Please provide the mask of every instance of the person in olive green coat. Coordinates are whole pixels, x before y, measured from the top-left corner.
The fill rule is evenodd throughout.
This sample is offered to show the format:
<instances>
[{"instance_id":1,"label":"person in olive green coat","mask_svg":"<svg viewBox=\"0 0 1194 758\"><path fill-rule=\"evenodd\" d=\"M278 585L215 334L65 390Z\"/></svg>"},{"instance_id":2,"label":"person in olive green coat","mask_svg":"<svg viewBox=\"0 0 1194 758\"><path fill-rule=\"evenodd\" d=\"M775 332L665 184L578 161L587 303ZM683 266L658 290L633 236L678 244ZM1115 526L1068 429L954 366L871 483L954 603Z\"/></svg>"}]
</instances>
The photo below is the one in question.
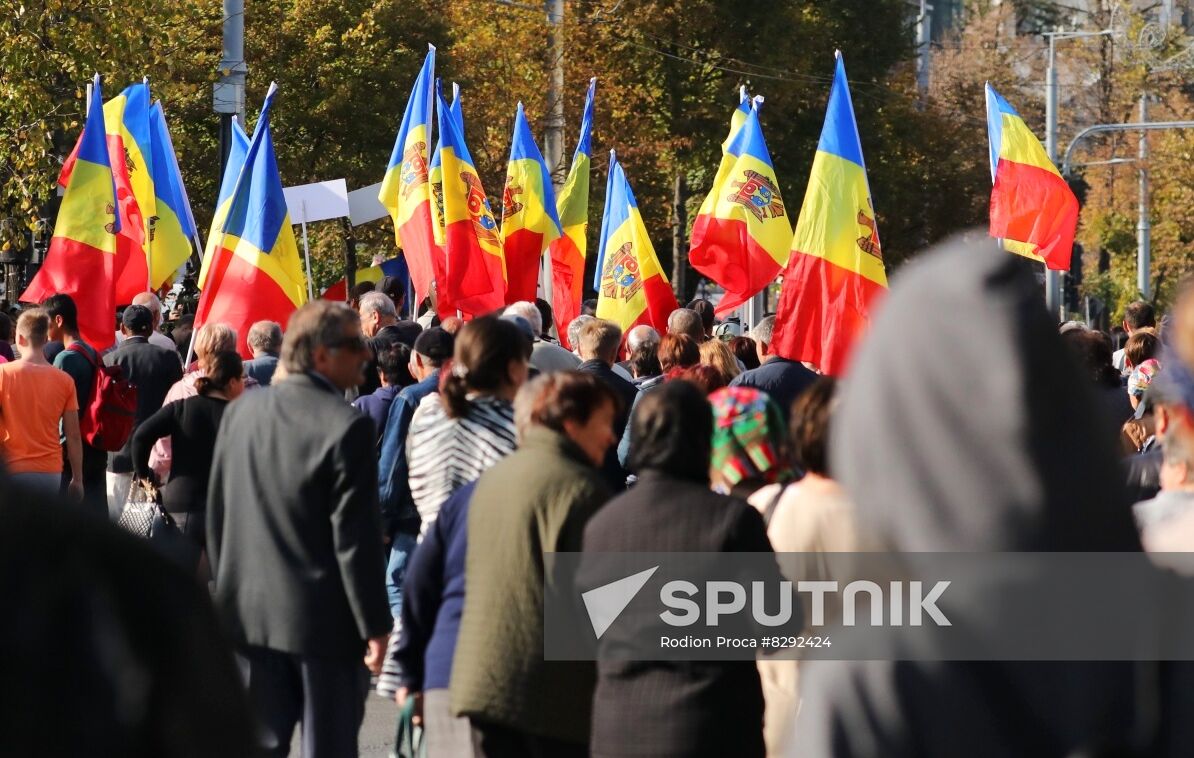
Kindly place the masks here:
<instances>
[{"instance_id":1,"label":"person in olive green coat","mask_svg":"<svg viewBox=\"0 0 1194 758\"><path fill-rule=\"evenodd\" d=\"M522 389L514 405L521 447L480 476L469 511L465 602L453 665L450 689L453 712L470 720L476 757L540 755L567 756L587 754L595 670L592 662L543 660L544 553L580 550L585 523L611 496L597 468L615 439L612 426L620 403L609 388L593 375L564 372L541 376Z\"/></svg>"}]
</instances>

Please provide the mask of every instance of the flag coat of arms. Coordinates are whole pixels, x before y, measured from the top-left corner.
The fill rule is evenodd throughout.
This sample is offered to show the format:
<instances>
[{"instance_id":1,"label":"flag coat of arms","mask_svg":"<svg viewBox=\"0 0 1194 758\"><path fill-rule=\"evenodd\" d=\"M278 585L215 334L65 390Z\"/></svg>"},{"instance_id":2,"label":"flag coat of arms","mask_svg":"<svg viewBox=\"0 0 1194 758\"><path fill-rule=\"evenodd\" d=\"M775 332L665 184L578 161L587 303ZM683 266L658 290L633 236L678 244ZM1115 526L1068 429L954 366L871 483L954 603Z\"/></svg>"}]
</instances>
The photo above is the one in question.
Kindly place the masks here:
<instances>
[{"instance_id":1,"label":"flag coat of arms","mask_svg":"<svg viewBox=\"0 0 1194 758\"><path fill-rule=\"evenodd\" d=\"M787 210L780 194L778 182L759 122L758 107L756 103L751 106L741 127L733 131L714 185L694 222L691 238L690 261L695 269L723 287L726 293L717 306L717 313L724 313L738 307L775 280L788 260L792 231Z\"/></svg>"},{"instance_id":2,"label":"flag coat of arms","mask_svg":"<svg viewBox=\"0 0 1194 758\"><path fill-rule=\"evenodd\" d=\"M506 270L498 227L474 163L466 144L461 126L450 112L437 83L438 115L442 179L442 203L444 219L445 281L437 286L441 310L446 306L474 316L486 314L505 305Z\"/></svg>"},{"instance_id":3,"label":"flag coat of arms","mask_svg":"<svg viewBox=\"0 0 1194 758\"><path fill-rule=\"evenodd\" d=\"M784 358L814 363L824 374L838 375L845 371L850 351L868 327L873 302L888 287L871 196L843 60L837 52L836 69L823 128L793 238L790 260L785 270L771 351Z\"/></svg>"},{"instance_id":4,"label":"flag coat of arms","mask_svg":"<svg viewBox=\"0 0 1194 758\"><path fill-rule=\"evenodd\" d=\"M436 277L434 261L436 247L431 205L431 188L429 182L429 168L435 76L435 47L429 45L429 51L411 92L379 192L378 200L389 212L394 223L396 240L407 260L414 286L416 298L420 303L431 291L432 282Z\"/></svg>"},{"instance_id":5,"label":"flag coat of arms","mask_svg":"<svg viewBox=\"0 0 1194 758\"><path fill-rule=\"evenodd\" d=\"M19 299L24 302L40 303L53 294L68 294L76 301L80 334L86 342L101 351L115 343L113 322L116 305L115 286L117 275L129 253L127 249L121 250L117 242L121 220L117 208L117 196L106 135L99 75L93 81L92 95L83 132L76 147L72 169L68 174L64 194L44 263Z\"/></svg>"},{"instance_id":6,"label":"flag coat of arms","mask_svg":"<svg viewBox=\"0 0 1194 758\"><path fill-rule=\"evenodd\" d=\"M508 281L506 299L508 303L535 300L543 253L551 242L560 237L561 229L552 182L543 157L534 139L521 102L517 106L511 150L503 195L502 243Z\"/></svg>"},{"instance_id":7,"label":"flag coat of arms","mask_svg":"<svg viewBox=\"0 0 1194 758\"><path fill-rule=\"evenodd\" d=\"M596 316L619 325L624 333L639 325L650 325L661 333L665 333L668 317L678 306L676 298L657 258L638 208L633 192L615 153L611 151L606 197L599 249L600 274Z\"/></svg>"},{"instance_id":8,"label":"flag coat of arms","mask_svg":"<svg viewBox=\"0 0 1194 758\"><path fill-rule=\"evenodd\" d=\"M117 208L121 223L117 238L123 264L116 274L116 304L127 304L138 294L148 291L150 276L150 221L155 215L155 195L149 160L151 155L149 114L150 106L148 85L143 82L128 86L118 95L102 105L109 159L117 194ZM64 163L57 182L65 188L73 171L79 145Z\"/></svg>"}]
</instances>

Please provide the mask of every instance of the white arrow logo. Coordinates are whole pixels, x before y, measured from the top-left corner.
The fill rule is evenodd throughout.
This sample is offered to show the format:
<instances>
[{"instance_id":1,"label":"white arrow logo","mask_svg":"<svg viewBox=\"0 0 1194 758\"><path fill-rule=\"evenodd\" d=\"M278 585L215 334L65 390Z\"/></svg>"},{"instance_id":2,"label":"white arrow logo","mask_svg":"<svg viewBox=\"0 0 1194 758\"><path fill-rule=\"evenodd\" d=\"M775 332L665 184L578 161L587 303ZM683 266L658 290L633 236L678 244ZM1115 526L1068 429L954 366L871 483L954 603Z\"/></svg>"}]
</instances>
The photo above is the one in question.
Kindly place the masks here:
<instances>
[{"instance_id":1,"label":"white arrow logo","mask_svg":"<svg viewBox=\"0 0 1194 758\"><path fill-rule=\"evenodd\" d=\"M646 570L582 593L582 597L595 634L599 640L602 636L657 570L659 565Z\"/></svg>"}]
</instances>

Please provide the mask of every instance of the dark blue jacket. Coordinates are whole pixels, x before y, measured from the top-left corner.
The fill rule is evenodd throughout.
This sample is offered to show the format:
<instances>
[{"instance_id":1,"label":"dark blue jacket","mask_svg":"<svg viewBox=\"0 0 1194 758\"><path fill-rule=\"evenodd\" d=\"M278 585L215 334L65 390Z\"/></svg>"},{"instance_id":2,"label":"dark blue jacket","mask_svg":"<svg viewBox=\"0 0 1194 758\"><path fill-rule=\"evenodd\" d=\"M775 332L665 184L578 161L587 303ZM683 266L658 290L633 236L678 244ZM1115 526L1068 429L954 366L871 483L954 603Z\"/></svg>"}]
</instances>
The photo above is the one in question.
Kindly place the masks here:
<instances>
[{"instance_id":1,"label":"dark blue jacket","mask_svg":"<svg viewBox=\"0 0 1194 758\"><path fill-rule=\"evenodd\" d=\"M245 361L243 365L245 376L252 378L261 386L270 386L274 374L279 363L279 357L271 354L265 354L261 356Z\"/></svg>"},{"instance_id":2,"label":"dark blue jacket","mask_svg":"<svg viewBox=\"0 0 1194 758\"><path fill-rule=\"evenodd\" d=\"M395 386L380 387L369 395L360 396L354 401L353 406L373 420L379 445L384 433L391 408L395 398L402 388Z\"/></svg>"},{"instance_id":3,"label":"dark blue jacket","mask_svg":"<svg viewBox=\"0 0 1194 758\"><path fill-rule=\"evenodd\" d=\"M400 666L399 682L413 692L448 688L465 595L465 562L467 550L468 507L477 482L472 482L455 491L442 506L438 516L414 552L405 576L401 619L402 627L398 647L394 655Z\"/></svg>"},{"instance_id":4,"label":"dark blue jacket","mask_svg":"<svg viewBox=\"0 0 1194 758\"><path fill-rule=\"evenodd\" d=\"M731 381L730 386L741 386L754 388L765 392L777 403L785 419L789 417L792 404L802 392L812 385L817 380L817 374L805 367L802 363L771 355L762 365L757 368L741 373Z\"/></svg>"},{"instance_id":5,"label":"dark blue jacket","mask_svg":"<svg viewBox=\"0 0 1194 758\"><path fill-rule=\"evenodd\" d=\"M438 390L440 371L436 371L422 381L403 388L391 404L379 448L379 499L387 536L391 536L400 530L416 535L419 530L420 520L410 492L408 480L408 467L405 445L411 420L417 407L426 396Z\"/></svg>"}]
</instances>

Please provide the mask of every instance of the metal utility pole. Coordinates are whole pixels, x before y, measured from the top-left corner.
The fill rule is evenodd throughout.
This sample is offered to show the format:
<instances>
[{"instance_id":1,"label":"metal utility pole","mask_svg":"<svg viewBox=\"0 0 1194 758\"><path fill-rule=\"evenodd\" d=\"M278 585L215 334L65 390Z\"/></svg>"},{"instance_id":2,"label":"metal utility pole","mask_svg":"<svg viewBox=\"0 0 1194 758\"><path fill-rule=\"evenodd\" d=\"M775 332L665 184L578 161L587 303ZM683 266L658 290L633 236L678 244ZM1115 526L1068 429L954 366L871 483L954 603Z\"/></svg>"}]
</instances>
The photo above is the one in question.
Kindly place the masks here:
<instances>
[{"instance_id":1,"label":"metal utility pole","mask_svg":"<svg viewBox=\"0 0 1194 758\"><path fill-rule=\"evenodd\" d=\"M558 193L566 180L567 168L564 161L564 127L565 123L563 94L564 90L564 0L543 0L549 28L547 52L550 68L548 80L547 105L544 140L544 157L554 189ZM540 260L539 293L549 303L554 302L552 261L549 251L545 251ZM550 331L554 325L544 325Z\"/></svg>"},{"instance_id":2,"label":"metal utility pole","mask_svg":"<svg viewBox=\"0 0 1194 758\"><path fill-rule=\"evenodd\" d=\"M1060 40L1113 35L1115 31L1111 29L1094 32L1052 32L1044 34L1048 39L1048 61L1046 75L1046 151L1051 163L1057 165L1057 132L1058 128L1057 107L1058 89L1056 59L1056 40ZM1062 296L1061 272L1046 268L1045 277L1045 292L1047 309L1060 320L1064 320Z\"/></svg>"},{"instance_id":3,"label":"metal utility pole","mask_svg":"<svg viewBox=\"0 0 1194 758\"><path fill-rule=\"evenodd\" d=\"M232 117L237 115L243 128L245 124L245 82L248 69L244 59L244 0L223 0L223 53L218 68L220 79L213 86L213 111L220 115L220 180L223 174L232 142Z\"/></svg>"},{"instance_id":4,"label":"metal utility pole","mask_svg":"<svg viewBox=\"0 0 1194 758\"><path fill-rule=\"evenodd\" d=\"M678 301L686 297L686 281L687 249L686 238L687 221L685 203L687 192L685 174L678 169L674 177L673 198L672 229L673 243L673 262L672 281Z\"/></svg>"},{"instance_id":5,"label":"metal utility pole","mask_svg":"<svg viewBox=\"0 0 1194 758\"><path fill-rule=\"evenodd\" d=\"M1048 61L1046 76L1046 151L1050 161L1056 165L1057 159L1057 81L1055 35L1049 35ZM1061 300L1061 284L1059 272L1046 267L1045 276L1045 294L1047 310L1061 320L1065 318L1060 314Z\"/></svg>"},{"instance_id":6,"label":"metal utility pole","mask_svg":"<svg viewBox=\"0 0 1194 758\"><path fill-rule=\"evenodd\" d=\"M567 170L564 158L564 129L565 125L563 92L565 87L564 76L564 0L545 0L545 8L549 25L548 40L548 52L550 67L547 97L547 114L544 141L544 155L554 188L558 192L565 182Z\"/></svg>"},{"instance_id":7,"label":"metal utility pole","mask_svg":"<svg viewBox=\"0 0 1194 758\"><path fill-rule=\"evenodd\" d=\"M1149 214L1149 183L1147 162L1148 153L1147 130L1141 130L1139 135L1138 156L1139 192L1137 234L1138 248L1137 273L1137 287L1143 300L1151 300L1150 268L1151 264L1151 230ZM1148 95L1145 93L1141 95L1139 106L1139 120L1141 124L1148 123L1147 113Z\"/></svg>"},{"instance_id":8,"label":"metal utility pole","mask_svg":"<svg viewBox=\"0 0 1194 758\"><path fill-rule=\"evenodd\" d=\"M917 20L917 85L920 96L924 97L927 92L929 82L931 27L933 6L926 0L920 0L919 16Z\"/></svg>"},{"instance_id":9,"label":"metal utility pole","mask_svg":"<svg viewBox=\"0 0 1194 758\"><path fill-rule=\"evenodd\" d=\"M1146 137L1147 131L1194 129L1194 120L1155 122L1147 122L1147 95L1142 95L1139 108L1141 121L1137 123L1120 123L1095 125L1082 130L1074 137L1066 151L1060 169L1064 177L1070 177L1074 167L1085 165L1108 165L1132 162L1132 159L1122 158L1086 163L1073 163L1071 159L1078 144L1091 135L1112 132L1139 131L1138 154L1139 185L1137 237L1138 241L1138 287L1145 300L1151 297L1150 267L1151 263L1151 227L1149 209L1149 186L1147 170L1148 148Z\"/></svg>"}]
</instances>

